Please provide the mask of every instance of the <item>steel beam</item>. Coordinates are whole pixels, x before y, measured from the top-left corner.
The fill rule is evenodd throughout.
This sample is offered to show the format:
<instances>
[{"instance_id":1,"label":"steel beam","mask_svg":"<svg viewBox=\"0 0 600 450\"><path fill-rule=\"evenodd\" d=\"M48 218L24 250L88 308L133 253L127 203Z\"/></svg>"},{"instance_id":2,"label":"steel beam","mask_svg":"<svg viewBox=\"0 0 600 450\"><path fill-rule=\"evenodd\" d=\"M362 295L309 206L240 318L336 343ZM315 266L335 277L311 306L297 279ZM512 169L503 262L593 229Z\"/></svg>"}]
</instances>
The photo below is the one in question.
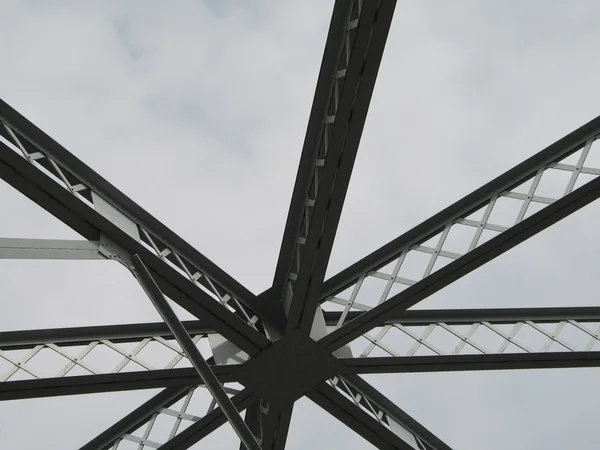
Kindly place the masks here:
<instances>
[{"instance_id":1,"label":"steel beam","mask_svg":"<svg viewBox=\"0 0 600 450\"><path fill-rule=\"evenodd\" d=\"M179 387L175 388L167 388L146 402L82 447L80 450L107 450L111 448L119 438L125 434L130 433L151 419L160 410L171 405L179 400L189 391L189 387Z\"/></svg>"},{"instance_id":2,"label":"steel beam","mask_svg":"<svg viewBox=\"0 0 600 450\"><path fill-rule=\"evenodd\" d=\"M336 83L343 83L343 78L336 78L348 31L348 26L355 1L336 0L334 6L309 119L285 227L271 291L272 300L288 309L291 298L288 285L291 272L295 273L299 268L297 259L301 256L303 245L307 237L313 209L312 204L316 198L316 191L311 194L310 189L319 188L313 181L322 167L322 162L318 162L319 142L323 133L324 123ZM356 19L358 11L354 10L354 16ZM312 201L307 204L308 198Z\"/></svg>"},{"instance_id":3,"label":"steel beam","mask_svg":"<svg viewBox=\"0 0 600 450\"><path fill-rule=\"evenodd\" d=\"M128 254L140 254L152 272L164 293L195 316L200 317L243 350L250 354L254 354L269 344L269 340L263 335L249 326L246 317L242 319L222 305L199 286L193 283L172 265L157 255L141 242L135 239L120 227L91 207L84 201L63 187L33 163L19 155L0 140L0 177L78 232L90 240L100 240L100 234L108 237Z\"/></svg>"},{"instance_id":4,"label":"steel beam","mask_svg":"<svg viewBox=\"0 0 600 450\"><path fill-rule=\"evenodd\" d=\"M532 321L538 323L553 323L562 321L593 322L600 322L600 307L551 307L547 308L497 308L475 309L449 309L415 310L396 311L383 325L429 326L433 323L444 323L448 325L469 325L479 322L487 322L495 324L508 324L519 322ZM323 314L327 326L337 326L343 313L328 311ZM366 312L352 311L346 315L346 323L362 316ZM2 341L0 332L0 344Z\"/></svg>"},{"instance_id":5,"label":"steel beam","mask_svg":"<svg viewBox=\"0 0 600 450\"><path fill-rule=\"evenodd\" d=\"M103 260L107 259L99 253L99 242L91 241L36 239L4 238L0 238L0 259L39 259L62 260Z\"/></svg>"},{"instance_id":6,"label":"steel beam","mask_svg":"<svg viewBox=\"0 0 600 450\"><path fill-rule=\"evenodd\" d=\"M364 333L382 323L398 312L405 310L479 267L588 204L600 197L600 179L599 177L570 194L557 201L475 249L412 286L325 337L319 342L324 346L332 351L350 342Z\"/></svg>"},{"instance_id":7,"label":"steel beam","mask_svg":"<svg viewBox=\"0 0 600 450\"><path fill-rule=\"evenodd\" d=\"M322 301L352 286L363 276L373 272L393 261L409 249L418 245L444 230L447 226L467 217L472 213L489 204L490 200L504 193L508 193L515 187L535 177L541 169L554 167L562 160L583 147L589 140L597 137L600 132L600 117L597 117L523 162L448 207L392 241L378 249L324 282L321 298ZM577 171L585 174L585 169L581 168ZM598 175L596 170L589 173Z\"/></svg>"},{"instance_id":8,"label":"steel beam","mask_svg":"<svg viewBox=\"0 0 600 450\"><path fill-rule=\"evenodd\" d=\"M95 341L108 340L115 344L129 342L139 342L147 338L154 338L173 339L172 333L163 322L156 323L134 324L99 326L44 329L0 332L0 349L5 351L27 349L40 345L53 344L63 346L76 346L87 345ZM194 335L216 333L203 322L198 320L182 322L188 333Z\"/></svg>"},{"instance_id":9,"label":"steel beam","mask_svg":"<svg viewBox=\"0 0 600 450\"><path fill-rule=\"evenodd\" d=\"M216 408L193 425L183 431L163 445L159 447L159 450L184 450L189 448L228 421L221 408ZM242 411L251 405L256 399L247 388L234 396L231 401L238 411Z\"/></svg>"},{"instance_id":10,"label":"steel beam","mask_svg":"<svg viewBox=\"0 0 600 450\"><path fill-rule=\"evenodd\" d=\"M497 354L476 354L428 356L392 357L376 357L349 359L342 360L347 364L350 373L361 374L436 372L461 371L506 370L568 368L581 368L600 367L600 352L577 352L573 353L565 352Z\"/></svg>"},{"instance_id":11,"label":"steel beam","mask_svg":"<svg viewBox=\"0 0 600 450\"><path fill-rule=\"evenodd\" d=\"M228 396L217 378L165 298L145 265L138 255L133 255L130 268L153 304L173 334L190 361L197 371L217 403L223 411L234 430L241 440L249 450L261 450L261 446L247 426Z\"/></svg>"},{"instance_id":12,"label":"steel beam","mask_svg":"<svg viewBox=\"0 0 600 450\"><path fill-rule=\"evenodd\" d=\"M379 418L360 404L355 398L353 402L339 390L324 382L306 396L307 397L379 449L400 450L420 450L414 436L409 433L396 434L385 418Z\"/></svg>"},{"instance_id":13,"label":"steel beam","mask_svg":"<svg viewBox=\"0 0 600 450\"><path fill-rule=\"evenodd\" d=\"M408 441L427 450L451 450L449 446L442 441L422 425L378 391L370 384L357 375L344 375L336 385L337 389L341 389L354 398L366 409L385 420L392 430Z\"/></svg>"},{"instance_id":14,"label":"steel beam","mask_svg":"<svg viewBox=\"0 0 600 450\"><path fill-rule=\"evenodd\" d=\"M585 157L600 129L600 119L596 119L552 145L539 154L500 177L502 183L492 182L493 189L485 186L459 202L460 207L452 206L450 212L443 212L441 221L437 216L420 225L397 240L389 252L399 256L392 274L387 276L388 282L377 306L321 340L322 345L334 350L351 341L398 313L410 307L534 235L597 199L600 195L600 179L596 178L573 191L575 180L584 167ZM535 198L535 191L543 173L559 164L566 167L572 174L561 199L547 199L547 206L527 218L523 218L529 205ZM391 287L398 280L397 272L401 267L407 252L418 251L430 254L429 264L420 280L400 280L409 286L403 291L388 298ZM522 202L521 211L516 218L514 226L501 228L488 222L496 201L500 195L508 197L519 197ZM444 251L443 246L450 229L457 224L476 225L477 230L466 253L452 254ZM356 274L356 268L330 283L329 295L348 285L348 273ZM508 190L529 179L535 177L528 194L519 194ZM478 242L484 229L491 226L498 232L497 236L478 246ZM577 166L568 166L559 161L581 149L580 161ZM437 259L443 252L451 258L451 262L437 271L433 270ZM480 221L468 220L466 215L480 208L486 208ZM354 289L357 293L364 277L380 275L372 270L359 276ZM435 248L424 247L422 243L433 235L438 236ZM347 303L344 313L348 312L355 302L352 298ZM363 262L359 266L363 271L368 264ZM378 261L390 262L386 259Z\"/></svg>"},{"instance_id":15,"label":"steel beam","mask_svg":"<svg viewBox=\"0 0 600 450\"><path fill-rule=\"evenodd\" d=\"M325 122L332 120L323 131L323 152L324 164L313 210L311 222L293 289L292 303L288 316L288 330L299 327L305 331L310 331L337 229L374 87L396 4L396 0L381 0L377 2L362 2L356 31L345 69L344 81L339 98L333 97L333 108L329 110Z\"/></svg>"},{"instance_id":16,"label":"steel beam","mask_svg":"<svg viewBox=\"0 0 600 450\"><path fill-rule=\"evenodd\" d=\"M270 411L266 414L262 414L262 434L263 440L262 445L264 450L283 450L285 448L293 411L293 404L278 411Z\"/></svg>"},{"instance_id":17,"label":"steel beam","mask_svg":"<svg viewBox=\"0 0 600 450\"><path fill-rule=\"evenodd\" d=\"M224 293L239 300L252 310L261 313L262 317L267 317L278 320L272 313L272 309L257 301L254 295L220 268L156 219L102 177L81 161L6 103L0 99L0 135L20 148L27 160L36 162L65 183L71 192L78 192L90 201L94 201L94 194L135 224L139 229L141 239L150 236L157 243L162 243L179 262L183 261L187 268L201 273L202 277L197 280L208 289L213 291L216 285Z\"/></svg>"},{"instance_id":18,"label":"steel beam","mask_svg":"<svg viewBox=\"0 0 600 450\"><path fill-rule=\"evenodd\" d=\"M96 375L90 375L5 382L0 384L0 401L7 400L48 397L134 390L153 389L157 388L199 385L204 383L193 368L115 373ZM214 366L213 371L221 383L237 381L237 374L240 366Z\"/></svg>"}]
</instances>

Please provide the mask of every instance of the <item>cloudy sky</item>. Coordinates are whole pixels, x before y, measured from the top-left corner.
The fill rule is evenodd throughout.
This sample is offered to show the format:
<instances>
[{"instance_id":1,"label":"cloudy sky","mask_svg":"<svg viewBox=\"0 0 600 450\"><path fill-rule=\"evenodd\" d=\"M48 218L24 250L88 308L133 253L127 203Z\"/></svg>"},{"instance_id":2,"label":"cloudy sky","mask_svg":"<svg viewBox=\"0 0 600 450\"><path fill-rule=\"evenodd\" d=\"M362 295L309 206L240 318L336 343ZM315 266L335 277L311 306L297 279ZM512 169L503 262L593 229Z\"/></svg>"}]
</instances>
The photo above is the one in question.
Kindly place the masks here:
<instances>
[{"instance_id":1,"label":"cloudy sky","mask_svg":"<svg viewBox=\"0 0 600 450\"><path fill-rule=\"evenodd\" d=\"M272 280L331 11L333 1L176 1L91 2L23 0L0 0L2 15L0 97L253 291L262 292ZM598 115L600 67L597 55L599 2L591 0L422 1L404 0L398 4L330 264L331 275ZM373 376L367 379L455 449L597 448L598 370L574 369L514 372ZM434 296L430 302L447 307L598 305L597 242L598 205L593 204ZM133 279L116 262L0 262L2 288L0 330L154 321L159 319ZM62 449L78 447L155 393L152 391L0 403L0 447L7 450L29 448ZM367 443L305 399L296 406L287 448L372 448ZM5 184L0 184L2 215L0 237L75 238L79 236ZM235 448L236 437L226 425L196 448Z\"/></svg>"}]
</instances>

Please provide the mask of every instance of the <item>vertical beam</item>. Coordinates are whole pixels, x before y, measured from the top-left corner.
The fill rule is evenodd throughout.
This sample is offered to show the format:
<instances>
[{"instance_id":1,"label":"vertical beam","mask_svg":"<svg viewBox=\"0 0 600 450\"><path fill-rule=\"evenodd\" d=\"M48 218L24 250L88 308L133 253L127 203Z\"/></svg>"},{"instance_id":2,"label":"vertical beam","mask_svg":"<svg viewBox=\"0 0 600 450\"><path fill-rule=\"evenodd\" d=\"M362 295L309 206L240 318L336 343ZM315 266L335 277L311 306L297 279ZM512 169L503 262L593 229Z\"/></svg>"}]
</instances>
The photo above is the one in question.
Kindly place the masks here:
<instances>
[{"instance_id":1,"label":"vertical beam","mask_svg":"<svg viewBox=\"0 0 600 450\"><path fill-rule=\"evenodd\" d=\"M336 78L340 58L342 54L354 0L336 0L334 6L312 106L292 196L273 282L272 301L283 303L284 309L289 310L293 286L293 282L290 278L290 273L296 273L310 225L316 192L310 193L311 187L314 191L318 190L320 173L323 162L318 160L319 141L323 132L325 118L335 85L343 82L343 78Z\"/></svg>"},{"instance_id":2,"label":"vertical beam","mask_svg":"<svg viewBox=\"0 0 600 450\"><path fill-rule=\"evenodd\" d=\"M339 98L335 98L336 109L328 112L327 120L332 120L330 140L324 133L323 140L325 147L325 162L315 203L312 222L310 226L292 298L291 309L288 315L288 329L299 327L305 331L310 331L340 218L376 80L396 4L395 0L381 0L362 3L356 31L345 69L345 79Z\"/></svg>"},{"instance_id":3,"label":"vertical beam","mask_svg":"<svg viewBox=\"0 0 600 450\"><path fill-rule=\"evenodd\" d=\"M237 434L249 450L261 450L260 444L256 440L212 371L193 342L189 335L168 303L154 280L138 255L133 255L131 262L131 269L157 310L196 369L217 403L221 408Z\"/></svg>"}]
</instances>

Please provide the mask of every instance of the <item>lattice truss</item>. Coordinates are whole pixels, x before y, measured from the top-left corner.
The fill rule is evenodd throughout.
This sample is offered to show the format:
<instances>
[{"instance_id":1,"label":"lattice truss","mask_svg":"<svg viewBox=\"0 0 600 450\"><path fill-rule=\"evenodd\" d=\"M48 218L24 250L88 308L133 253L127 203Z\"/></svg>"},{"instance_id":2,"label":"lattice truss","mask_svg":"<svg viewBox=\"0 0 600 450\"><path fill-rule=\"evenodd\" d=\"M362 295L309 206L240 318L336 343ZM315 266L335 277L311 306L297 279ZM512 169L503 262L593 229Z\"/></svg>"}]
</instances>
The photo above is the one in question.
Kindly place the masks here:
<instances>
[{"instance_id":1,"label":"lattice truss","mask_svg":"<svg viewBox=\"0 0 600 450\"><path fill-rule=\"evenodd\" d=\"M0 177L83 236L81 241L0 238L0 259L92 259L117 261L136 278L166 323L157 323L0 332L0 400L157 388L163 390L83 446L87 449L203 448L201 439L228 421L241 439L241 448L284 449L295 401L306 396L378 448L427 449L451 448L361 378L359 374L599 366L600 362L600 308L590 307L414 310L410 308L456 280L600 197L600 117L585 125L329 279L325 274L396 1L336 1L272 287L256 296L5 103L0 100ZM179 322L168 301L189 311L198 320Z\"/></svg>"}]
</instances>

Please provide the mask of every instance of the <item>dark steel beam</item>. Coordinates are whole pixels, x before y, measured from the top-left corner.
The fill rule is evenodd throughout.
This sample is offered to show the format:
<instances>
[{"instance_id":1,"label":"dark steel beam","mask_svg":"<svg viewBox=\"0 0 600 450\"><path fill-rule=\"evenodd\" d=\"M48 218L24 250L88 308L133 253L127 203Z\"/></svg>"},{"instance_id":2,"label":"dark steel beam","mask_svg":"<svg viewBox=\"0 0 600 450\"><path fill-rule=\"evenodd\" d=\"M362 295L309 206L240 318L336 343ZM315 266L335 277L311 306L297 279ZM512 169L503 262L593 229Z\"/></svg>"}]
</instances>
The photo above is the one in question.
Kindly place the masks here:
<instances>
[{"instance_id":1,"label":"dark steel beam","mask_svg":"<svg viewBox=\"0 0 600 450\"><path fill-rule=\"evenodd\" d=\"M32 164L0 142L0 177L8 183L88 239L99 240L101 232L130 254L139 254L152 273L164 293L181 306L204 321L241 349L252 355L268 345L270 341L221 304L192 283L179 272L164 262L143 245L103 216L80 200Z\"/></svg>"},{"instance_id":2,"label":"dark steel beam","mask_svg":"<svg viewBox=\"0 0 600 450\"><path fill-rule=\"evenodd\" d=\"M158 411L173 404L182 398L190 388L188 387L172 387L164 390L146 402L92 440L79 449L82 450L109 450L119 438L124 434L132 432L149 420Z\"/></svg>"},{"instance_id":3,"label":"dark steel beam","mask_svg":"<svg viewBox=\"0 0 600 450\"><path fill-rule=\"evenodd\" d=\"M345 375L341 378L346 382L346 386L352 390L353 395L359 394L362 399L367 399L372 406L385 414L388 421L392 419L399 425L419 439L419 443L428 450L451 450L451 448L431 432L376 389L370 384L357 375Z\"/></svg>"},{"instance_id":4,"label":"dark steel beam","mask_svg":"<svg viewBox=\"0 0 600 450\"><path fill-rule=\"evenodd\" d=\"M203 274L209 278L227 292L238 299L255 312L260 313L262 317L277 321L281 320L268 305L262 303L248 290L206 257L199 252L84 163L72 154L6 103L0 99L0 121L5 123L16 133L18 138L30 152L39 151L50 157L61 167L67 178L82 183L166 245L170 249L192 265L202 270ZM0 125L0 134L10 141L15 142L4 127Z\"/></svg>"},{"instance_id":5,"label":"dark steel beam","mask_svg":"<svg viewBox=\"0 0 600 450\"><path fill-rule=\"evenodd\" d=\"M293 404L278 411L271 411L267 414L263 414L262 421L263 441L262 445L264 450L281 450L285 449L288 434L293 410Z\"/></svg>"},{"instance_id":6,"label":"dark steel beam","mask_svg":"<svg viewBox=\"0 0 600 450\"><path fill-rule=\"evenodd\" d=\"M531 237L600 197L600 177L590 182L550 205L454 261L381 304L323 338L318 343L332 351L350 342L369 330L379 325L398 313L407 309L465 275Z\"/></svg>"},{"instance_id":7,"label":"dark steel beam","mask_svg":"<svg viewBox=\"0 0 600 450\"><path fill-rule=\"evenodd\" d=\"M242 418L224 390L221 384L202 355L165 298L159 287L138 255L133 255L130 266L132 271L158 312L170 329L177 341L196 370L214 399L223 411L234 430L248 450L262 450L260 445Z\"/></svg>"},{"instance_id":8,"label":"dark steel beam","mask_svg":"<svg viewBox=\"0 0 600 450\"><path fill-rule=\"evenodd\" d=\"M257 400L251 405L246 409L246 413L244 419L247 426L258 439L262 440L261 408L261 401ZM244 442L240 442L239 450L245 450ZM264 440L261 444L264 450Z\"/></svg>"},{"instance_id":9,"label":"dark steel beam","mask_svg":"<svg viewBox=\"0 0 600 450\"><path fill-rule=\"evenodd\" d=\"M568 156L581 148L587 141L600 133L600 116L589 122L493 180L430 218L329 279L324 283L321 295L321 301L344 290L356 282L360 276L384 266L395 259L405 250L436 235L448 224L460 218L466 217L488 203L490 198L497 194L508 190L532 178L540 168Z\"/></svg>"},{"instance_id":10,"label":"dark steel beam","mask_svg":"<svg viewBox=\"0 0 600 450\"><path fill-rule=\"evenodd\" d=\"M540 353L496 354L421 356L399 357L376 357L345 359L341 360L348 366L350 372L358 374L393 373L436 372L459 371L504 370L535 369L594 367L600 367L600 352L587 352L552 352Z\"/></svg>"},{"instance_id":11,"label":"dark steel beam","mask_svg":"<svg viewBox=\"0 0 600 450\"><path fill-rule=\"evenodd\" d=\"M182 368L180 369L171 369L147 371L116 373L97 375L70 376L66 377L4 382L0 383L0 401L33 398L48 397L134 390L151 389L165 387L191 386L204 384L194 368ZM213 371L221 383L237 381L237 376L240 366L233 365L214 366Z\"/></svg>"},{"instance_id":12,"label":"dark steel beam","mask_svg":"<svg viewBox=\"0 0 600 450\"><path fill-rule=\"evenodd\" d=\"M415 450L415 447L406 442L388 428L347 398L341 393L324 382L306 396L373 445L379 449L400 450Z\"/></svg>"},{"instance_id":13,"label":"dark steel beam","mask_svg":"<svg viewBox=\"0 0 600 450\"><path fill-rule=\"evenodd\" d=\"M300 261L300 265L294 285L292 300L288 316L288 331L297 327L309 332L312 326L316 308L319 303L319 297L357 153L373 91L396 4L396 0L381 0L377 2L363 2L345 73L344 80L339 99L334 95L333 100L338 101L335 110L331 112L331 136L324 153L324 165L312 214L312 219Z\"/></svg>"},{"instance_id":14,"label":"dark steel beam","mask_svg":"<svg viewBox=\"0 0 600 450\"><path fill-rule=\"evenodd\" d=\"M228 421L220 408L216 408L197 422L180 433L159 448L159 450L184 450L189 448ZM240 412L247 408L256 400L247 388L232 397L231 401Z\"/></svg>"},{"instance_id":15,"label":"dark steel beam","mask_svg":"<svg viewBox=\"0 0 600 450\"><path fill-rule=\"evenodd\" d=\"M46 329L16 331L0 332L0 349L5 351L31 348L39 344L51 343L63 346L73 346L86 345L93 341L100 340L109 340L114 343L136 342L145 338L154 337L173 338L172 334L165 323L146 323L142 324L133 324L98 326ZM196 320L181 322L189 334L203 334L216 333L213 329L209 327L202 321Z\"/></svg>"},{"instance_id":16,"label":"dark steel beam","mask_svg":"<svg viewBox=\"0 0 600 450\"><path fill-rule=\"evenodd\" d=\"M297 252L298 240L302 232L303 221L310 220L312 213L312 208L307 205L307 199L316 168L315 164L318 154L318 148L321 137L323 126L336 80L336 75L341 54L342 55L347 27L354 1L342 0L336 0L334 6L314 96L294 187L283 236L271 291L269 296L260 296L266 299L270 297L271 302L280 306L285 299L286 286Z\"/></svg>"},{"instance_id":17,"label":"dark steel beam","mask_svg":"<svg viewBox=\"0 0 600 450\"><path fill-rule=\"evenodd\" d=\"M392 324L420 326L424 326L434 323L443 323L450 325L472 324L478 322L487 322L495 324L505 324L523 321L532 321L538 323L551 323L565 320L574 320L580 322L600 322L600 307L550 307L548 308L505 308L471 309L425 310L415 310L395 311L394 315L387 319L382 325ZM323 312L327 326L336 326L342 314L342 312ZM365 312L352 311L347 314L345 324L362 316ZM0 337L0 346L2 341Z\"/></svg>"}]
</instances>

